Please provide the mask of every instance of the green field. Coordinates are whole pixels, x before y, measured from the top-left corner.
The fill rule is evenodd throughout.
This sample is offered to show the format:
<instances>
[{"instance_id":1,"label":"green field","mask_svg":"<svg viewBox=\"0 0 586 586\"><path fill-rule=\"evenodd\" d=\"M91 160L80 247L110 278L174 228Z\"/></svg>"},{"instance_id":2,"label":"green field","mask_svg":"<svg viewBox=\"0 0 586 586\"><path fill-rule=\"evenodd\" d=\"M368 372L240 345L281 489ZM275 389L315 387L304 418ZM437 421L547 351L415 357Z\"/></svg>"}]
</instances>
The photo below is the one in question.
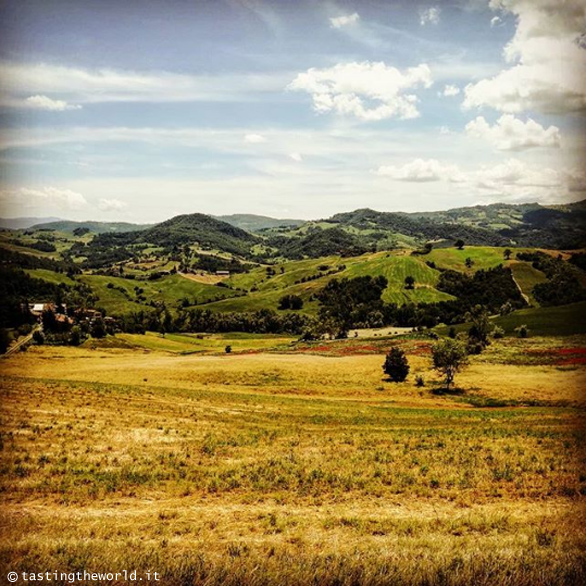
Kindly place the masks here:
<instances>
[{"instance_id":1,"label":"green field","mask_svg":"<svg viewBox=\"0 0 586 586\"><path fill-rule=\"evenodd\" d=\"M531 334L545 336L563 336L583 333L586 329L586 301L562 306L533 308L520 310L506 316L497 317L493 322L504 329L506 333L513 333L515 328L524 324L528 326Z\"/></svg>"},{"instance_id":2,"label":"green field","mask_svg":"<svg viewBox=\"0 0 586 586\"><path fill-rule=\"evenodd\" d=\"M63 273L59 273L52 271L44 269L29 269L24 272L28 274L33 278L40 279L51 283L58 284L63 283L70 286L75 286L75 281Z\"/></svg>"},{"instance_id":3,"label":"green field","mask_svg":"<svg viewBox=\"0 0 586 586\"><path fill-rule=\"evenodd\" d=\"M202 303L218 298L226 297L235 294L230 289L196 282L176 274L149 281L123 279L125 278L96 275L83 275L78 278L91 287L99 297L98 305L104 307L109 314L122 314L134 311L144 310L150 301L164 302L174 309L183 298L188 298L191 306L193 302ZM143 294L146 298L146 302L140 303L136 301L135 286L144 289ZM115 288L107 288L110 282Z\"/></svg>"},{"instance_id":4,"label":"green field","mask_svg":"<svg viewBox=\"0 0 586 586\"><path fill-rule=\"evenodd\" d=\"M546 282L547 278L544 273L536 269L528 262L514 261L510 265L515 280L524 294L532 305L538 306L539 305L533 296L532 291L534 286L540 283Z\"/></svg>"},{"instance_id":5,"label":"green field","mask_svg":"<svg viewBox=\"0 0 586 586\"><path fill-rule=\"evenodd\" d=\"M84 348L105 349L110 348L156 350L180 354L192 354L196 353L207 354L225 354L226 347L230 346L232 353L274 350L286 350L297 339L283 335L234 333L226 334L190 334L168 333L164 335L148 331L146 334L120 334L100 340L91 339L85 342Z\"/></svg>"}]
</instances>

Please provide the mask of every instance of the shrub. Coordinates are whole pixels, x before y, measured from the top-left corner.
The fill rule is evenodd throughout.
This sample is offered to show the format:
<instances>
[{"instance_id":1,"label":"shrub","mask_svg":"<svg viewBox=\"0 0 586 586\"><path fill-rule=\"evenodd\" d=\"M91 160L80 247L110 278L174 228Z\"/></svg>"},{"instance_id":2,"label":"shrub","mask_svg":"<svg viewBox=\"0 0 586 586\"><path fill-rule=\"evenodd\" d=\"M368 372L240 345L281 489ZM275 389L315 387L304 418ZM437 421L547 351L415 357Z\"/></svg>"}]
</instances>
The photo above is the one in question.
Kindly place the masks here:
<instances>
[{"instance_id":1,"label":"shrub","mask_svg":"<svg viewBox=\"0 0 586 586\"><path fill-rule=\"evenodd\" d=\"M401 349L394 347L387 354L383 367L384 373L388 375L391 381L396 382L403 382L406 378L410 369L407 358Z\"/></svg>"},{"instance_id":2,"label":"shrub","mask_svg":"<svg viewBox=\"0 0 586 586\"><path fill-rule=\"evenodd\" d=\"M519 338L527 338L529 335L529 330L526 324L522 324L522 325L516 328L515 327L515 332Z\"/></svg>"},{"instance_id":3,"label":"shrub","mask_svg":"<svg viewBox=\"0 0 586 586\"><path fill-rule=\"evenodd\" d=\"M225 348L225 353L229 354L230 353L232 352L232 348L231 345L227 345Z\"/></svg>"},{"instance_id":4,"label":"shrub","mask_svg":"<svg viewBox=\"0 0 586 586\"><path fill-rule=\"evenodd\" d=\"M42 331L40 330L35 330L32 337L34 342L39 345L42 345L45 341L45 337Z\"/></svg>"},{"instance_id":5,"label":"shrub","mask_svg":"<svg viewBox=\"0 0 586 586\"><path fill-rule=\"evenodd\" d=\"M496 339L504 338L505 334L505 333L504 329L499 326L495 326L492 332L492 336Z\"/></svg>"},{"instance_id":6,"label":"shrub","mask_svg":"<svg viewBox=\"0 0 586 586\"><path fill-rule=\"evenodd\" d=\"M424 387L425 385L425 381L422 375L417 375L416 378L416 382L415 380L416 387Z\"/></svg>"}]
</instances>

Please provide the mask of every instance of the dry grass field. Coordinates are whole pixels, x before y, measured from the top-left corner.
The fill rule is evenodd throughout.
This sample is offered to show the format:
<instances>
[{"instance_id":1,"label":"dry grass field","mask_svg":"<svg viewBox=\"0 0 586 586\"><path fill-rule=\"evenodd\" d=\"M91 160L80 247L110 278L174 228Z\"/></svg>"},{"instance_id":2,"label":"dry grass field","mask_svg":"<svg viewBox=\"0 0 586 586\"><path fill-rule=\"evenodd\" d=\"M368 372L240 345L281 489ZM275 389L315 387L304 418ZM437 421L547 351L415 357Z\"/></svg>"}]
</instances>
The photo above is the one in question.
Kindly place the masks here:
<instances>
[{"instance_id":1,"label":"dry grass field","mask_svg":"<svg viewBox=\"0 0 586 586\"><path fill-rule=\"evenodd\" d=\"M584 337L512 339L497 341L455 379L460 391L449 395L438 393L439 381L430 368L429 343L424 340L351 340L327 344L284 346L282 340L241 340L228 355L215 337L200 354L186 354L179 348L133 347L133 337L125 337L123 347L36 347L2 362L0 576L10 571L156 571L168 585L422 585L572 585L586 582L586 536L584 450ZM385 382L382 371L383 353L392 344L401 344L407 352L412 372L404 384ZM415 374L425 377L425 387L415 387Z\"/></svg>"}]
</instances>

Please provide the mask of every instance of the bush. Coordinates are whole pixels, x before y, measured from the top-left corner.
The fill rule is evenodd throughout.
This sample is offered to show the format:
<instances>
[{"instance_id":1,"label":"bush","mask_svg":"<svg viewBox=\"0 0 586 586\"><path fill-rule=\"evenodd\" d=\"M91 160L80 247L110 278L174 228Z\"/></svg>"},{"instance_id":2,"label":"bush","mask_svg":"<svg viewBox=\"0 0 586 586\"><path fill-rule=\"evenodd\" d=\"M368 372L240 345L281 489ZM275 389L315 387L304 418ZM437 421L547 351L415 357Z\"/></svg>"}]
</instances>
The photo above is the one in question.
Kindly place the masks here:
<instances>
[{"instance_id":1,"label":"bush","mask_svg":"<svg viewBox=\"0 0 586 586\"><path fill-rule=\"evenodd\" d=\"M529 330L526 324L524 324L514 329L515 332L519 338L527 338L529 335Z\"/></svg>"},{"instance_id":2,"label":"bush","mask_svg":"<svg viewBox=\"0 0 586 586\"><path fill-rule=\"evenodd\" d=\"M416 387L424 387L425 385L425 381L422 375L417 375L415 385L416 383Z\"/></svg>"},{"instance_id":3,"label":"bush","mask_svg":"<svg viewBox=\"0 0 586 586\"><path fill-rule=\"evenodd\" d=\"M231 345L227 345L225 348L225 353L229 354L230 353L232 352L232 348Z\"/></svg>"},{"instance_id":4,"label":"bush","mask_svg":"<svg viewBox=\"0 0 586 586\"><path fill-rule=\"evenodd\" d=\"M391 381L396 382L402 382L406 379L410 369L407 358L401 349L394 347L387 354L383 367L382 366L384 373L388 375Z\"/></svg>"},{"instance_id":5,"label":"bush","mask_svg":"<svg viewBox=\"0 0 586 586\"><path fill-rule=\"evenodd\" d=\"M35 330L32 337L34 342L39 345L42 345L45 341L45 337L42 331L40 330Z\"/></svg>"},{"instance_id":6,"label":"bush","mask_svg":"<svg viewBox=\"0 0 586 586\"><path fill-rule=\"evenodd\" d=\"M499 326L495 326L492 332L492 336L496 339L504 338L505 334L505 333L504 329Z\"/></svg>"}]
</instances>

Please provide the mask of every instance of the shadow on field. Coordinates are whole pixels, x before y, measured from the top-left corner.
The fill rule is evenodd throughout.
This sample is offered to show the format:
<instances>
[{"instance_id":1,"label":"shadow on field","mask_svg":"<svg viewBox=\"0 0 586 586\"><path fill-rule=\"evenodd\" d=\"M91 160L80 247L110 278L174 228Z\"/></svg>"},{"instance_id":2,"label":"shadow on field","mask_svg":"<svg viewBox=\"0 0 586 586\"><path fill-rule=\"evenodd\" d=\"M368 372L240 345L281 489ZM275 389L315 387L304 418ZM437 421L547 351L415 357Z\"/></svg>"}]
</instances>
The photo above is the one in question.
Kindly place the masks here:
<instances>
[{"instance_id":1,"label":"shadow on field","mask_svg":"<svg viewBox=\"0 0 586 586\"><path fill-rule=\"evenodd\" d=\"M436 387L431 390L432 394L437 395L441 395L460 396L465 394L465 390L461 388L450 388L450 389L443 387Z\"/></svg>"}]
</instances>

